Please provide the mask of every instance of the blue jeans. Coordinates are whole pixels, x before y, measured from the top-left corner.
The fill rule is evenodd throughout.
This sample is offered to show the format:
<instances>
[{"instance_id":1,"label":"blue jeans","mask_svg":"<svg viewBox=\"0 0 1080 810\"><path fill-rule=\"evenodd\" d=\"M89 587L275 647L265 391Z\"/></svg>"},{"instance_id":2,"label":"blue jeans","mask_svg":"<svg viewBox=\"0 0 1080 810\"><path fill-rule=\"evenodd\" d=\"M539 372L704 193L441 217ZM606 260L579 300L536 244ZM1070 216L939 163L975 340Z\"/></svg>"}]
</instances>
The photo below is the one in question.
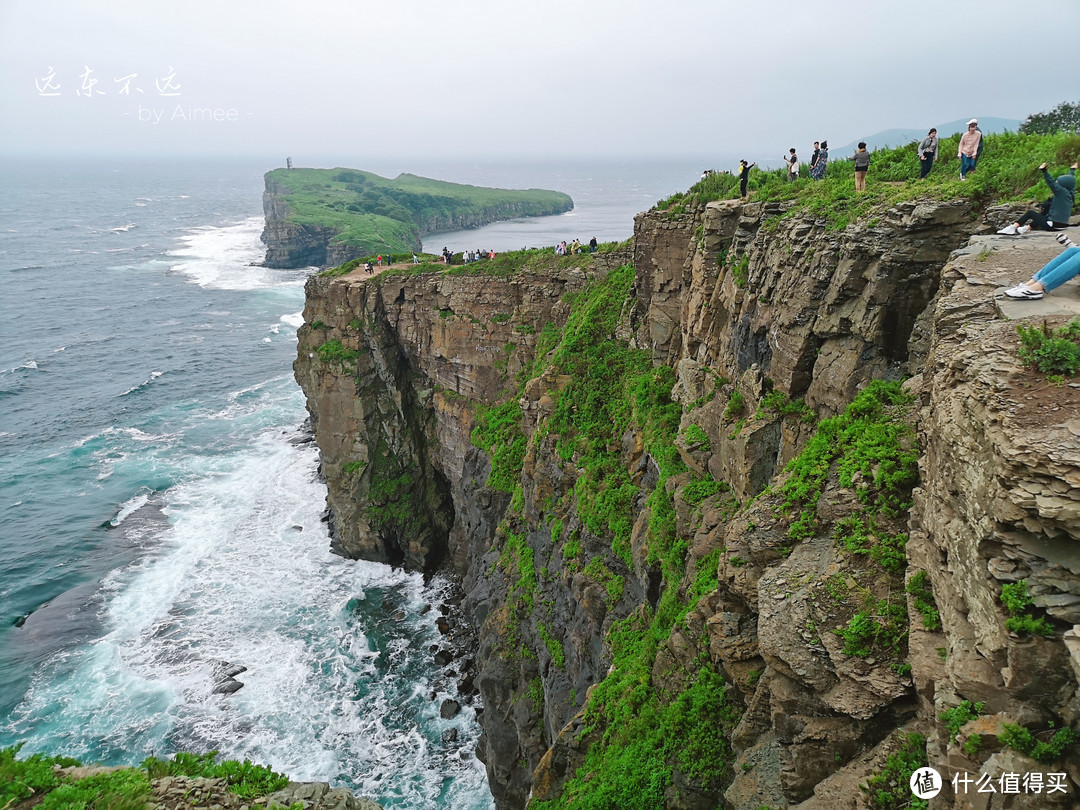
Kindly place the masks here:
<instances>
[{"instance_id":1,"label":"blue jeans","mask_svg":"<svg viewBox=\"0 0 1080 810\"><path fill-rule=\"evenodd\" d=\"M1044 289L1048 292L1060 286L1074 277L1080 274L1080 247L1073 247L1066 250L1060 255L1048 263L1032 277L1041 283Z\"/></svg>"},{"instance_id":2,"label":"blue jeans","mask_svg":"<svg viewBox=\"0 0 1080 810\"><path fill-rule=\"evenodd\" d=\"M960 174L963 179L969 171L974 171L976 164L976 158L972 158L965 155L961 155L961 163Z\"/></svg>"}]
</instances>

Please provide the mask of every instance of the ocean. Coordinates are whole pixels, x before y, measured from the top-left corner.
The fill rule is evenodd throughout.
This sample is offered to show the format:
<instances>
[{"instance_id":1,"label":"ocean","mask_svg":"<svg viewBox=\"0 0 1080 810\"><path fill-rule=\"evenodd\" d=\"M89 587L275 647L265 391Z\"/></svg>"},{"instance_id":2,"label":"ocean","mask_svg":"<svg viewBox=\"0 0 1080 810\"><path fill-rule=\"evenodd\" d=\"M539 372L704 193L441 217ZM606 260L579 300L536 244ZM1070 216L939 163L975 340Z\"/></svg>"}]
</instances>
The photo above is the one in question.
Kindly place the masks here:
<instances>
[{"instance_id":1,"label":"ocean","mask_svg":"<svg viewBox=\"0 0 1080 810\"><path fill-rule=\"evenodd\" d=\"M330 554L316 449L305 432L305 401L291 374L308 270L261 269L262 173L273 167L255 160L5 161L0 168L0 324L0 712L0 748L24 742L23 754L44 751L107 764L131 764L185 750L256 760L296 778L344 785L391 808L491 808L484 767L475 759L478 705L461 699L454 678L433 662L430 649L442 642L433 620L452 583ZM359 166L390 176L402 171L478 185L555 188L570 193L579 206L568 214L433 237L425 249L507 249L581 239L622 240L632 235L633 214L696 181L700 166L682 163L426 164ZM224 696L213 689L228 666L242 667L240 691ZM460 698L464 710L449 721L440 717L440 703Z\"/></svg>"}]
</instances>

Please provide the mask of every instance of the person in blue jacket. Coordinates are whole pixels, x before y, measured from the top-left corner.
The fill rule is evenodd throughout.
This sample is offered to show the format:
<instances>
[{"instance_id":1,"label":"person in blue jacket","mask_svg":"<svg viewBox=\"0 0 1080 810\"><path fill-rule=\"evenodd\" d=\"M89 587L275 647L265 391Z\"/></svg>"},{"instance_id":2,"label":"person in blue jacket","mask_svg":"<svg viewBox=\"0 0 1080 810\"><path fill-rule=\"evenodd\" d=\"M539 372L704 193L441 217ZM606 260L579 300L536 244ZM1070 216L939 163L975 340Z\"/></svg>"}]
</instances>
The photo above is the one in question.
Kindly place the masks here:
<instances>
[{"instance_id":1,"label":"person in blue jacket","mask_svg":"<svg viewBox=\"0 0 1080 810\"><path fill-rule=\"evenodd\" d=\"M1048 172L1046 163L1041 164L1039 168L1043 173L1045 181L1051 190L1053 195L1049 202L1049 208L1045 213L1032 210L1028 211L1017 221L996 232L1003 235L1022 235L1033 228L1039 230L1057 230L1068 226L1075 200L1075 175L1078 165L1075 161L1069 172L1058 177L1056 181Z\"/></svg>"}]
</instances>

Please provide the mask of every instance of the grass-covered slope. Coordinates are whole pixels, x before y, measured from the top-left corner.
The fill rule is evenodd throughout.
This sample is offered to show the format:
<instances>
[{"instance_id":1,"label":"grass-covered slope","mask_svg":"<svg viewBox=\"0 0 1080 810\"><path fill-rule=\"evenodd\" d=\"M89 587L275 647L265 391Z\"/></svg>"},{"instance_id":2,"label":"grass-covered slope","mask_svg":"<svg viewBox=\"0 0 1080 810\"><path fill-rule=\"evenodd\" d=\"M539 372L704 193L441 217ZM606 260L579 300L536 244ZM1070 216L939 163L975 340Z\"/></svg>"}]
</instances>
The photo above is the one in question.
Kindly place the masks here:
<instances>
[{"instance_id":1,"label":"grass-covered slope","mask_svg":"<svg viewBox=\"0 0 1080 810\"><path fill-rule=\"evenodd\" d=\"M506 190L451 183L404 173L391 181L370 172L348 169L276 169L266 174L266 186L285 199L289 220L295 224L331 227L339 232L337 240L362 253L394 253L419 250L421 236L444 231L477 226L502 219L557 214L573 208L572 199L564 193L546 190Z\"/></svg>"},{"instance_id":2,"label":"grass-covered slope","mask_svg":"<svg viewBox=\"0 0 1080 810\"><path fill-rule=\"evenodd\" d=\"M112 810L141 810L154 800L152 780L167 776L201 777L225 780L227 791L246 801L252 801L286 787L289 778L249 761L216 761L216 752L200 755L179 753L171 761L149 757L140 766L115 770L107 769L79 778L58 769L78 768L82 763L68 757L39 754L18 758L21 745L0 750L0 809L40 806L44 810L67 810L77 808L108 808Z\"/></svg>"},{"instance_id":3,"label":"grass-covered slope","mask_svg":"<svg viewBox=\"0 0 1080 810\"><path fill-rule=\"evenodd\" d=\"M994 201L1044 200L1050 193L1037 166L1046 161L1053 177L1065 172L1080 156L1080 134L1029 135L1003 133L985 136L985 148L976 170L963 181L959 180L958 135L939 140L939 157L927 178L919 180L920 167L915 142L903 147L872 151L866 192L855 193L853 167L848 153L831 152L825 179L819 182L808 178L808 165L802 165L801 179L788 183L784 167L769 171L751 170L749 183L750 201L791 201L796 205L787 213L792 216L808 213L828 220L831 228L840 229L868 214L871 210L922 197L937 199L972 198L984 204ZM657 204L662 209L678 208L692 202L739 198L739 180L736 174L715 174L699 182L686 192L677 194Z\"/></svg>"}]
</instances>

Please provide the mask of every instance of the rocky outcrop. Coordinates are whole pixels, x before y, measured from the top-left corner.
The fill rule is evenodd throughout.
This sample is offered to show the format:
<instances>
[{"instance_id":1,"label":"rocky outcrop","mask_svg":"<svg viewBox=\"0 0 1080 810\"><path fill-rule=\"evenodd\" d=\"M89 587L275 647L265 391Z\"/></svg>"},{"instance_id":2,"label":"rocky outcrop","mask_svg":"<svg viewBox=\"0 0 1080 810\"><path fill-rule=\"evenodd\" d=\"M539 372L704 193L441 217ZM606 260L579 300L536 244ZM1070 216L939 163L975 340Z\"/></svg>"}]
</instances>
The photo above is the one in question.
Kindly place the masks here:
<instances>
[{"instance_id":1,"label":"rocky outcrop","mask_svg":"<svg viewBox=\"0 0 1080 810\"><path fill-rule=\"evenodd\" d=\"M1016 282L1016 264L997 260L1017 244L971 234L992 229L968 201L904 203L842 230L779 205L725 201L683 211L654 211L638 216L628 254L498 277L482 275L312 278L296 367L322 451L336 546L342 553L427 568L446 563L464 580L466 615L479 630L476 680L485 708L480 749L499 808L562 800L600 776L579 771L589 755L618 739L598 702L616 699L597 685L618 676L628 627L647 638L673 604L683 606L636 677L639 705L688 711L700 694L712 694L696 726L681 727L690 746L708 724L724 728L723 743L709 737L717 768L705 768L669 750L660 773L668 808L863 807L864 786L913 740L944 775L1014 770L1061 772L1074 799L1080 787L1074 756L1043 765L995 740L1009 723L1027 727L1039 742L1080 721L1080 440L1080 387L1051 385L1016 361L1016 331L993 299L999 283ZM629 524L596 520L590 451L553 427L567 424L572 365L551 340L610 317L615 337L668 374L679 425L667 424L678 459L664 461L654 428L637 422L604 448ZM889 449L873 463L845 460L845 433L823 441L819 419L860 419L873 409L879 418L860 454L889 437ZM507 446L474 439L473 428L509 401L507 437L522 436L517 479L492 485L492 471L505 471ZM629 295L606 313L592 296L625 260L635 267ZM1024 614L1039 632L1011 631L1002 585L1026 589ZM848 407L872 380L908 381L853 416ZM810 451L821 453L818 489L789 487ZM957 735L940 717L965 702L979 709ZM1029 239L1020 266L1038 267L1055 246ZM1041 807L1046 795L1016 796L1010 806ZM947 789L945 801L959 809L973 800ZM625 407L646 408L640 387Z\"/></svg>"},{"instance_id":2,"label":"rocky outcrop","mask_svg":"<svg viewBox=\"0 0 1080 810\"><path fill-rule=\"evenodd\" d=\"M150 780L150 794L145 803L146 810L193 810L197 808L221 808L225 810L252 810L256 808L288 808L298 803L306 810L381 810L381 805L367 799L357 797L346 788L332 788L326 782L289 782L285 788L270 794L252 799L242 797L229 789L229 782L226 778L165 775ZM132 783L140 776L145 779L146 773L128 767L80 766L62 768L55 766L54 772L63 782L72 782L131 770Z\"/></svg>"},{"instance_id":3,"label":"rocky outcrop","mask_svg":"<svg viewBox=\"0 0 1080 810\"><path fill-rule=\"evenodd\" d=\"M263 200L265 223L260 239L266 246L265 266L269 268L282 269L337 266L368 253L348 246L339 240L340 229L334 226L296 223L290 220L290 210L287 202L288 190L267 176ZM417 251L421 249L420 235L417 231L412 249Z\"/></svg>"}]
</instances>

